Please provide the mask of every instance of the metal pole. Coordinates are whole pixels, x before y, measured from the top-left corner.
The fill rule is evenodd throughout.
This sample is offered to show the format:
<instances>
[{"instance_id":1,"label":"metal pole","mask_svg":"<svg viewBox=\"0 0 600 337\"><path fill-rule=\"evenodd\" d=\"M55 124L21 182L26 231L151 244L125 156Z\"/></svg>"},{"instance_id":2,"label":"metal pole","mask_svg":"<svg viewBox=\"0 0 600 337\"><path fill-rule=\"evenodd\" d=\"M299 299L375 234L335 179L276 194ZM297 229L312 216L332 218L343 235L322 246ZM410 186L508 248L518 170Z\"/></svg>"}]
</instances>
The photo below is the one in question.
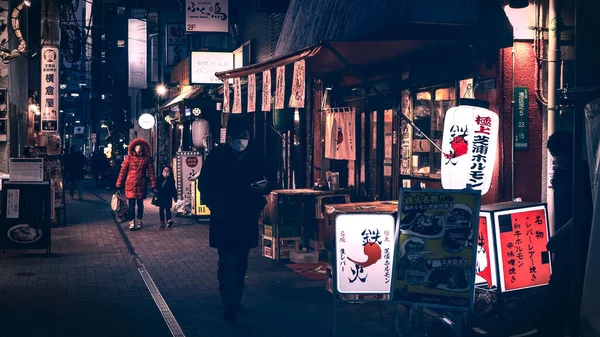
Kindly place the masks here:
<instances>
[{"instance_id":1,"label":"metal pole","mask_svg":"<svg viewBox=\"0 0 600 337\"><path fill-rule=\"evenodd\" d=\"M557 96L557 90L559 86L559 80L560 52L560 30L562 23L559 10L559 0L549 0L549 31L548 54L548 113L547 130L549 138L556 130L556 126L559 110ZM554 191L549 180L547 186L547 197L550 231L552 235L555 233L555 218ZM548 163L547 172L552 172L551 154L547 153ZM548 178L551 177L549 173Z\"/></svg>"}]
</instances>

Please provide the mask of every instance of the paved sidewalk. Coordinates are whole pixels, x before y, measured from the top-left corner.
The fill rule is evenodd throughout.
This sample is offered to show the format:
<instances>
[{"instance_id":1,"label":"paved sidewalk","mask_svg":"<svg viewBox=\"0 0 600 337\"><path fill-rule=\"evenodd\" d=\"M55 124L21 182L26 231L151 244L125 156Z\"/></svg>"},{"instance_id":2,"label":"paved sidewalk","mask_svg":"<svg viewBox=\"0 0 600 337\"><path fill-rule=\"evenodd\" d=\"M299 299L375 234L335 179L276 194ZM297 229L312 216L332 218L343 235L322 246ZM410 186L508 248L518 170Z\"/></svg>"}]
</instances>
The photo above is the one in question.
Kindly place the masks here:
<instances>
[{"instance_id":1,"label":"paved sidewalk","mask_svg":"<svg viewBox=\"0 0 600 337\"><path fill-rule=\"evenodd\" d=\"M47 257L44 251L7 251L0 260L0 337L95 336L171 336L169 331L147 289L105 203L92 194L85 192L84 201L68 201L67 208L68 227L52 228L52 256Z\"/></svg>"},{"instance_id":2,"label":"paved sidewalk","mask_svg":"<svg viewBox=\"0 0 600 337\"><path fill-rule=\"evenodd\" d=\"M195 222L188 218L175 218L174 228L159 229L158 208L150 204L150 198L145 203L144 227L141 231L125 231L127 236L152 277L187 337L200 336L330 336L333 320L331 295L324 290L324 281L309 281L274 261L261 257L259 249L254 249L251 253L244 303L249 312L242 316L239 323L232 327L223 322L216 273L217 259L216 250L208 247L208 225ZM358 336L365 337L394 336L395 309L388 303L339 304L338 325L338 336ZM108 201L112 193L97 189L98 194ZM127 229L127 223L122 223L122 227Z\"/></svg>"}]
</instances>

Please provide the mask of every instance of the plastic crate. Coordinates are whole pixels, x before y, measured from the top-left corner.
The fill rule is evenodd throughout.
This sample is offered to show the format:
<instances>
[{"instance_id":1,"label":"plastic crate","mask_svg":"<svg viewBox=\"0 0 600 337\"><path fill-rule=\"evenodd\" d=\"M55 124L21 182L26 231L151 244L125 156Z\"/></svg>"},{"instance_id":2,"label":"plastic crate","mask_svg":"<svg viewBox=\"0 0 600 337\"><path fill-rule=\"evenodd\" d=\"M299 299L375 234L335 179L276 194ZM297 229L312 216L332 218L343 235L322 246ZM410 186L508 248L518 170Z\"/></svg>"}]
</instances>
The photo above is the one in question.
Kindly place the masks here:
<instances>
[{"instance_id":1,"label":"plastic crate","mask_svg":"<svg viewBox=\"0 0 600 337\"><path fill-rule=\"evenodd\" d=\"M319 253L317 252L298 251L292 250L290 253L290 260L295 263L301 264L318 263L319 257Z\"/></svg>"}]
</instances>

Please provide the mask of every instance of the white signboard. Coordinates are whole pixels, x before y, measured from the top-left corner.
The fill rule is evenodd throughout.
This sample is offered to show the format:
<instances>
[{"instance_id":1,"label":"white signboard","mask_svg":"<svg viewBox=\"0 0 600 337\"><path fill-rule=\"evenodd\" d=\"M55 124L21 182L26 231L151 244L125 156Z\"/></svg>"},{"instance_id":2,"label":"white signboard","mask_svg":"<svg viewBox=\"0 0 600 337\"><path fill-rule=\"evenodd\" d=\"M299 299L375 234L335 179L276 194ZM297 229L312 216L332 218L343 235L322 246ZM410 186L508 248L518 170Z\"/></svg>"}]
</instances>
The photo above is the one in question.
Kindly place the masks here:
<instances>
[{"instance_id":1,"label":"white signboard","mask_svg":"<svg viewBox=\"0 0 600 337\"><path fill-rule=\"evenodd\" d=\"M498 146L499 118L497 114L489 110L479 107L462 105L448 110L445 116L442 149L442 165L441 176L443 188L448 189L463 189L470 185L472 189L481 191L483 196L487 193L491 184Z\"/></svg>"},{"instance_id":2,"label":"white signboard","mask_svg":"<svg viewBox=\"0 0 600 337\"><path fill-rule=\"evenodd\" d=\"M9 181L14 182L40 182L44 180L44 175L43 158L10 158L9 165Z\"/></svg>"},{"instance_id":3,"label":"white signboard","mask_svg":"<svg viewBox=\"0 0 600 337\"><path fill-rule=\"evenodd\" d=\"M166 27L167 53L167 66L171 67L176 65L179 63L189 55L188 44L188 39L186 33L185 24L167 24Z\"/></svg>"},{"instance_id":4,"label":"white signboard","mask_svg":"<svg viewBox=\"0 0 600 337\"><path fill-rule=\"evenodd\" d=\"M191 53L191 84L220 84L223 82L215 76L215 73L233 69L233 53L229 52L194 52Z\"/></svg>"},{"instance_id":5,"label":"white signboard","mask_svg":"<svg viewBox=\"0 0 600 337\"><path fill-rule=\"evenodd\" d=\"M178 187L178 192L180 197L185 200L192 200L195 196L195 190L191 187L193 187L192 181L198 178L203 162L203 157L199 153L193 152L185 152L178 155L177 169Z\"/></svg>"},{"instance_id":6,"label":"white signboard","mask_svg":"<svg viewBox=\"0 0 600 337\"><path fill-rule=\"evenodd\" d=\"M7 192L7 201L6 218L11 219L18 219L19 217L19 206L20 190L16 189L8 189Z\"/></svg>"},{"instance_id":7,"label":"white signboard","mask_svg":"<svg viewBox=\"0 0 600 337\"><path fill-rule=\"evenodd\" d=\"M85 127L83 126L77 126L75 127L74 128L74 135L83 135L85 132Z\"/></svg>"},{"instance_id":8,"label":"white signboard","mask_svg":"<svg viewBox=\"0 0 600 337\"><path fill-rule=\"evenodd\" d=\"M155 120L153 116L151 114L145 113L139 116L138 123L141 128L145 130L148 130L153 128L155 124Z\"/></svg>"},{"instance_id":9,"label":"white signboard","mask_svg":"<svg viewBox=\"0 0 600 337\"><path fill-rule=\"evenodd\" d=\"M394 242L395 220L393 215L387 214L342 214L337 217L335 222L336 240L336 271L337 289L338 293L362 294L389 294L391 289L394 252Z\"/></svg>"},{"instance_id":10,"label":"white signboard","mask_svg":"<svg viewBox=\"0 0 600 337\"><path fill-rule=\"evenodd\" d=\"M229 13L228 0L186 0L186 32L229 32Z\"/></svg>"},{"instance_id":11,"label":"white signboard","mask_svg":"<svg viewBox=\"0 0 600 337\"><path fill-rule=\"evenodd\" d=\"M44 132L58 132L59 95L59 53L57 48L53 47L43 47L41 56L41 130Z\"/></svg>"},{"instance_id":12,"label":"white signboard","mask_svg":"<svg viewBox=\"0 0 600 337\"><path fill-rule=\"evenodd\" d=\"M128 26L128 56L129 65L128 69L129 73L128 78L128 86L131 88L147 89L147 36L146 21L135 19L129 19Z\"/></svg>"}]
</instances>

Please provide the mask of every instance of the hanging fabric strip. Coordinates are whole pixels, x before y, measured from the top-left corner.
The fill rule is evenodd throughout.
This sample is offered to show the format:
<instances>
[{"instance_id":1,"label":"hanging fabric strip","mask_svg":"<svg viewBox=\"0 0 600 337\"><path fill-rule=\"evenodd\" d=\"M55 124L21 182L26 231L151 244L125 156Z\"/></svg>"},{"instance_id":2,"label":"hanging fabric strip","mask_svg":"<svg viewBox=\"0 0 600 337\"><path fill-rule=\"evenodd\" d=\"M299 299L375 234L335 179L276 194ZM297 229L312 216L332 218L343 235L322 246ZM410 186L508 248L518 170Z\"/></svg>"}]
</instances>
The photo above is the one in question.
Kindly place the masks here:
<instances>
[{"instance_id":1,"label":"hanging fabric strip","mask_svg":"<svg viewBox=\"0 0 600 337\"><path fill-rule=\"evenodd\" d=\"M304 108L305 100L305 60L301 60L294 63L294 72L293 77L292 90L289 105L290 108Z\"/></svg>"},{"instance_id":2,"label":"hanging fabric strip","mask_svg":"<svg viewBox=\"0 0 600 337\"><path fill-rule=\"evenodd\" d=\"M333 108L326 112L325 156L326 158L340 160L356 160L355 137L356 137L355 118L355 108Z\"/></svg>"},{"instance_id":3,"label":"hanging fabric strip","mask_svg":"<svg viewBox=\"0 0 600 337\"><path fill-rule=\"evenodd\" d=\"M227 78L224 82L223 99L223 103L222 112L225 113L229 113L230 111L230 88L229 83Z\"/></svg>"},{"instance_id":4,"label":"hanging fabric strip","mask_svg":"<svg viewBox=\"0 0 600 337\"><path fill-rule=\"evenodd\" d=\"M241 86L240 79L239 77L234 79L234 100L233 102L232 113L241 113L242 111L241 96Z\"/></svg>"},{"instance_id":5,"label":"hanging fabric strip","mask_svg":"<svg viewBox=\"0 0 600 337\"><path fill-rule=\"evenodd\" d=\"M256 74L250 74L248 77L248 102L247 111L250 112L255 112L256 110Z\"/></svg>"},{"instance_id":6,"label":"hanging fabric strip","mask_svg":"<svg viewBox=\"0 0 600 337\"><path fill-rule=\"evenodd\" d=\"M262 87L263 85L262 96L262 111L271 111L271 102L272 98L271 91L271 70L267 70L263 72L263 82Z\"/></svg>"},{"instance_id":7,"label":"hanging fabric strip","mask_svg":"<svg viewBox=\"0 0 600 337\"><path fill-rule=\"evenodd\" d=\"M283 109L284 107L285 93L285 66L282 66L277 68L276 77L276 88L275 105L275 109Z\"/></svg>"}]
</instances>

